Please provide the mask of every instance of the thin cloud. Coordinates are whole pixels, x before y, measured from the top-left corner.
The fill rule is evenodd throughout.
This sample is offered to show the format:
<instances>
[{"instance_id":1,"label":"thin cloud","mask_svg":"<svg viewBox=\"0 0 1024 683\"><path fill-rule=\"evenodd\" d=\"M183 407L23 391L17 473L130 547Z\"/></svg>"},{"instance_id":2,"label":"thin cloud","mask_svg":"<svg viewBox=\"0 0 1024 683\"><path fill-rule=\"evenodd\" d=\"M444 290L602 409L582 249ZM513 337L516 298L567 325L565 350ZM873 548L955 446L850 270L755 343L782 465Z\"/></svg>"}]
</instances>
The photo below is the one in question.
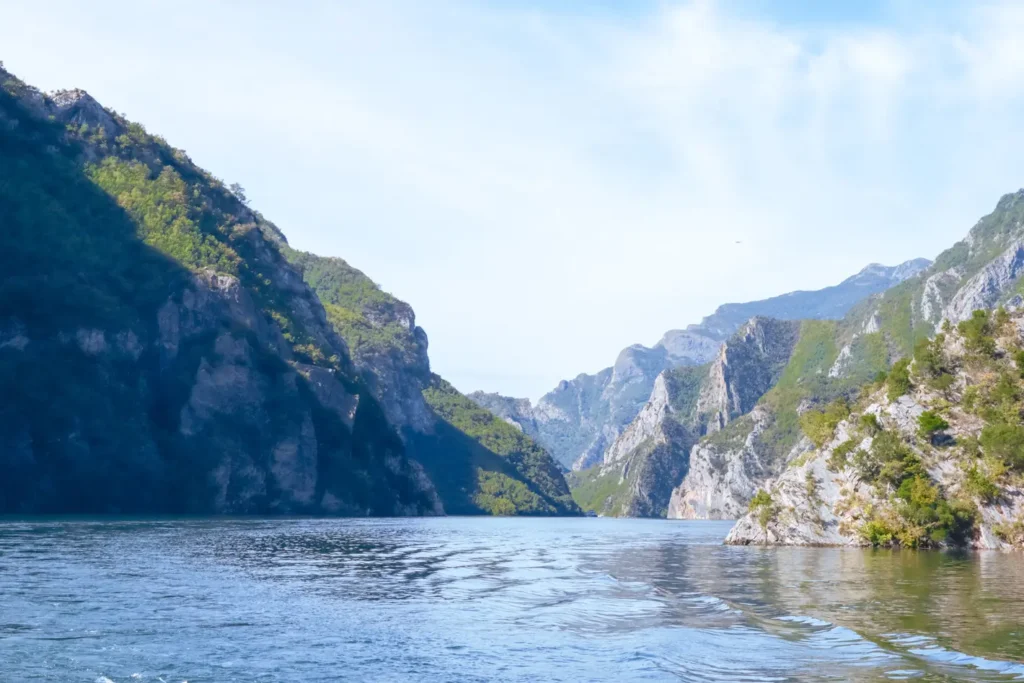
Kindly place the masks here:
<instances>
[{"instance_id":1,"label":"thin cloud","mask_svg":"<svg viewBox=\"0 0 1024 683\"><path fill-rule=\"evenodd\" d=\"M189 2L160 7L131 2L111 3L105 16L68 0L6 9L0 39L9 69L46 88L80 86L177 144L217 175L246 185L251 199L302 248L346 258L415 307L430 336L433 366L465 391L479 388L535 397L563 378L602 368L630 342L654 343L665 330L697 321L719 304L831 284L869 262L931 256L960 237L1002 194L1024 184L1020 125L1024 54L1018 48L1024 13L1015 3L960 4L924 21L895 14L882 24L791 24L723 2L669 2L614 15L580 6L560 11L509 3L310 3L300 12L276 3L250 3L242 13L229 5Z\"/></svg>"}]
</instances>

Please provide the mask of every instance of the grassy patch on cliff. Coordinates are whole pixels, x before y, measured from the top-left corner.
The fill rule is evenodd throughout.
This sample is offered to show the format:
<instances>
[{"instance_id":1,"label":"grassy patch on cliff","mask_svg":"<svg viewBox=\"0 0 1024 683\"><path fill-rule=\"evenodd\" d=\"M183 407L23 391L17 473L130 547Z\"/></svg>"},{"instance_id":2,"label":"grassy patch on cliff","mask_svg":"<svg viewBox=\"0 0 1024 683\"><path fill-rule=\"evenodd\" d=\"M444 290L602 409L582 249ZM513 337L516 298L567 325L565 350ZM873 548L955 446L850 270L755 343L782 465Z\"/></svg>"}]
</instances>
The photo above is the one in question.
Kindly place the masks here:
<instances>
[{"instance_id":1,"label":"grassy patch on cliff","mask_svg":"<svg viewBox=\"0 0 1024 683\"><path fill-rule=\"evenodd\" d=\"M801 326L799 339L787 365L776 385L763 398L764 405L770 409L771 422L759 437L760 443L778 458L795 446L801 435L801 429L798 408L804 400L828 400L836 394L829 380L828 373L838 354L838 348L835 340L837 325L834 321L804 321Z\"/></svg>"},{"instance_id":2,"label":"grassy patch on cliff","mask_svg":"<svg viewBox=\"0 0 1024 683\"><path fill-rule=\"evenodd\" d=\"M622 499L626 492L625 482L621 482L621 472L617 469L601 475L601 464L584 470L571 473L569 478L573 499L582 510L608 516L618 516L622 510Z\"/></svg>"}]
</instances>

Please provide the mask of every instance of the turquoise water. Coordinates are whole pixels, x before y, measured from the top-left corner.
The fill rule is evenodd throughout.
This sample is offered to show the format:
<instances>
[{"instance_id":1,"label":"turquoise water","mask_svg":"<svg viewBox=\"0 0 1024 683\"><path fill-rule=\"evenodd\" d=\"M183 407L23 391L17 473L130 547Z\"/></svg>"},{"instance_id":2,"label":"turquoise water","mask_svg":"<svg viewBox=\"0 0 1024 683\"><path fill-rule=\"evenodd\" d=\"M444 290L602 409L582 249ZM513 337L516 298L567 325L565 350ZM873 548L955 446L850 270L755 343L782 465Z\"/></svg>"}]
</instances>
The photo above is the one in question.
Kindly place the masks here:
<instances>
[{"instance_id":1,"label":"turquoise water","mask_svg":"<svg viewBox=\"0 0 1024 683\"><path fill-rule=\"evenodd\" d=\"M989 552L968 554L721 546L730 523L587 519L444 518L376 520L0 520L0 681L172 682L239 681L469 681L1024 680L1024 555Z\"/></svg>"}]
</instances>

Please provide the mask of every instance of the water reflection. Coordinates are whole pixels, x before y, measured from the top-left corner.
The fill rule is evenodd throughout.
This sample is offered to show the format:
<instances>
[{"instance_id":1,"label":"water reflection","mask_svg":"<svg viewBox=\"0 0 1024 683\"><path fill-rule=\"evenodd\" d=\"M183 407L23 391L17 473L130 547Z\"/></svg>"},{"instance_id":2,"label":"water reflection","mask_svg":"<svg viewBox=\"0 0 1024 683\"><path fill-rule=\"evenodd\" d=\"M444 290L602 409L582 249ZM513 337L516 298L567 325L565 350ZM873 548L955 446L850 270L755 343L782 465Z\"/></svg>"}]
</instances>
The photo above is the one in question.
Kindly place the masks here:
<instances>
[{"instance_id":1,"label":"water reflection","mask_svg":"<svg viewBox=\"0 0 1024 683\"><path fill-rule=\"evenodd\" d=\"M906 552L845 549L722 547L728 523L676 523L621 520L438 519L434 520L232 520L0 521L0 680L233 680L298 681L330 679L463 681L692 680L1024 680L1024 557L1018 554Z\"/></svg>"}]
</instances>

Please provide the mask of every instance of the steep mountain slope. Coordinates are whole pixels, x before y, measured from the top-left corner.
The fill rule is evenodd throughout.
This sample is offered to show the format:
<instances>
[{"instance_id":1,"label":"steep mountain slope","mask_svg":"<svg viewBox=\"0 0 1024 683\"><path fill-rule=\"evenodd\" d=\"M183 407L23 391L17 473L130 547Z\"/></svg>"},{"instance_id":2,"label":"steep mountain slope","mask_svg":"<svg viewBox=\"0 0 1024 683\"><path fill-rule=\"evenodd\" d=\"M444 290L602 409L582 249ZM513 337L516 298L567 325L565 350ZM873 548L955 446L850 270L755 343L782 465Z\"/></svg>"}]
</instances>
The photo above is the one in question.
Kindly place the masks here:
<instances>
[{"instance_id":1,"label":"steep mountain slope","mask_svg":"<svg viewBox=\"0 0 1024 683\"><path fill-rule=\"evenodd\" d=\"M841 397L852 400L860 389L929 336L942 320L962 321L966 303L988 305L1007 300L1019 291L1019 262L1024 212L1021 192L1003 197L993 212L974 225L967 238L939 256L935 264L900 284L863 302L828 330L821 328L814 344L801 353L800 346L778 386L766 395L752 415L729 426L723 433L698 445L691 454L689 475L673 496L669 514L674 517L732 517L744 512L755 491L766 478L777 476L788 462L798 458L812 446L798 427L801 414Z\"/></svg>"},{"instance_id":2,"label":"steep mountain slope","mask_svg":"<svg viewBox=\"0 0 1024 683\"><path fill-rule=\"evenodd\" d=\"M600 465L574 474L573 493L582 508L608 515L664 517L673 488L688 471L690 447L703 436L721 430L732 420L750 411L760 397L776 383L799 339L800 323L755 317L722 346L715 361L705 366L675 368L664 372L657 378L651 396L637 417L612 444Z\"/></svg>"},{"instance_id":3,"label":"steep mountain slope","mask_svg":"<svg viewBox=\"0 0 1024 683\"><path fill-rule=\"evenodd\" d=\"M912 362L896 364L885 382L870 385L854 405L840 404L804 415L805 429L817 440L817 448L796 460L752 500L749 513L738 522L727 539L731 543L934 546L965 544L980 548L1024 547L1024 311L1008 314L1001 309L994 314L981 310L955 328L949 326L931 342L919 344Z\"/></svg>"},{"instance_id":4,"label":"steep mountain slope","mask_svg":"<svg viewBox=\"0 0 1024 683\"><path fill-rule=\"evenodd\" d=\"M933 335L943 320L958 322L968 318L976 309L991 309L1020 292L1020 276L1024 268L1024 190L1002 196L992 212L979 220L964 239L938 256L931 266L882 295L868 300L852 309L845 322L849 337L861 333L882 332L892 356L906 356L912 352L916 343Z\"/></svg>"},{"instance_id":5,"label":"steep mountain slope","mask_svg":"<svg viewBox=\"0 0 1024 683\"><path fill-rule=\"evenodd\" d=\"M401 441L355 371L345 344L328 324L319 301L267 236L277 230L179 151L76 90L47 97L0 70L0 268L0 382L5 387L0 412L0 510L7 512L304 512L358 514L418 514L441 511L435 491L419 467L405 458Z\"/></svg>"},{"instance_id":6,"label":"steep mountain slope","mask_svg":"<svg viewBox=\"0 0 1024 683\"><path fill-rule=\"evenodd\" d=\"M856 303L915 275L931 263L925 259L916 259L892 268L873 264L838 285L813 292L797 292L744 304L726 304L698 325L690 325L686 330L671 330L652 348L636 345L623 350L613 366L593 375L583 374L561 383L531 407L527 399L513 399L515 408L498 394L472 393L474 400L512 421L550 450L562 465L580 471L601 462L608 448L623 430L637 415L651 394L656 377L666 369L705 364L713 359L722 343L751 318L761 316L787 320L810 319L839 319Z\"/></svg>"},{"instance_id":7,"label":"steep mountain slope","mask_svg":"<svg viewBox=\"0 0 1024 683\"><path fill-rule=\"evenodd\" d=\"M240 194L193 164L186 155L77 90L46 96L0 71L0 215L4 216L0 258L4 275L0 297L0 378L6 390L0 409L0 511L430 514L442 513L578 514L559 470L546 452L430 374L426 338L408 305L389 296L346 262L294 252L278 229L246 205Z\"/></svg>"},{"instance_id":8,"label":"steep mountain slope","mask_svg":"<svg viewBox=\"0 0 1024 683\"><path fill-rule=\"evenodd\" d=\"M427 335L417 324L413 308L385 292L360 271L339 258L326 258L295 251L282 246L287 256L324 303L330 324L348 342L355 364L393 425L399 429L409 457L424 467L450 514L579 514L560 470L549 454L526 435L464 397L448 383L430 372Z\"/></svg>"}]
</instances>

